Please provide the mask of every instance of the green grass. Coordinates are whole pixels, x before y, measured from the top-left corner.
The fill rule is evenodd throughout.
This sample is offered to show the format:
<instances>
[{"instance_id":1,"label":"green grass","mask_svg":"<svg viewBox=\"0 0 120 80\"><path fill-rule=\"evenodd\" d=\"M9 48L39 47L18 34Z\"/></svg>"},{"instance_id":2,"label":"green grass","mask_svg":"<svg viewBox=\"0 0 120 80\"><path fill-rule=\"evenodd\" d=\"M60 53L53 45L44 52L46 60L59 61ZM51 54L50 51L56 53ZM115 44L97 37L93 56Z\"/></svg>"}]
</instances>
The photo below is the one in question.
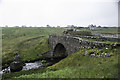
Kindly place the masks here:
<instances>
[{"instance_id":1,"label":"green grass","mask_svg":"<svg viewBox=\"0 0 120 80\"><path fill-rule=\"evenodd\" d=\"M83 54L86 50L87 49L82 49L75 53L70 55L64 59L57 63L53 65L46 68L45 71L41 72L37 72L37 73L34 72L30 74L22 74L18 76L13 76L12 79L16 79L17 77L17 79L28 78L117 78L118 76L118 65L117 67L118 61L118 56L116 55L120 55L119 51L120 51L120 50L112 50L111 51L114 55L115 56L103 58L101 57L96 58L96 57L83 56Z\"/></svg>"},{"instance_id":2,"label":"green grass","mask_svg":"<svg viewBox=\"0 0 120 80\"><path fill-rule=\"evenodd\" d=\"M53 34L62 35L64 30L63 28L45 28L41 27L33 28L17 28L13 27L15 28L7 27L9 28L2 28L2 62L4 68L4 66L8 66L7 64L11 61L13 60L14 56L14 55L16 52L20 54L22 62L23 61L34 60L40 58L40 57L36 55L41 54L42 54L50 50L51 49L49 45L48 44L48 38L50 34Z\"/></svg>"},{"instance_id":3,"label":"green grass","mask_svg":"<svg viewBox=\"0 0 120 80\"><path fill-rule=\"evenodd\" d=\"M68 34L73 35L78 35L87 36L91 36L92 35L90 31L71 31L69 32L68 33Z\"/></svg>"},{"instance_id":4,"label":"green grass","mask_svg":"<svg viewBox=\"0 0 120 80\"><path fill-rule=\"evenodd\" d=\"M53 65L43 69L44 68L32 69L27 71L21 70L23 71L18 72L3 74L3 79L7 79L12 80L16 79L21 80L28 78L30 79L39 78L117 78L118 76L118 55L120 55L120 49L106 49L102 49L99 51L108 52L114 56L104 58L100 57L96 58L97 57L91 57L87 55L88 56L83 56L83 53L86 51L90 51L92 50L81 49L75 53L68 56L64 59L57 63ZM3 34L2 45L3 50L2 52L3 66L9 66L6 64L13 60L13 56L16 52L20 53L20 54L22 61L33 60L40 58L40 57L37 56L37 54L42 54L50 49L49 45L47 43L48 36L49 34L53 34L62 35L64 30L65 29L59 28L2 28L3 31L2 36Z\"/></svg>"},{"instance_id":5,"label":"green grass","mask_svg":"<svg viewBox=\"0 0 120 80\"><path fill-rule=\"evenodd\" d=\"M84 40L92 41L99 42L112 43L120 43L120 41L113 41L111 40L107 41L109 40L99 39L93 39L81 38Z\"/></svg>"},{"instance_id":6,"label":"green grass","mask_svg":"<svg viewBox=\"0 0 120 80\"><path fill-rule=\"evenodd\" d=\"M100 34L120 34L119 30L118 32L118 27L109 27L107 28L103 28L96 30L91 30L88 28L83 28L79 30L83 31L89 31L93 33ZM76 28L78 29L80 28Z\"/></svg>"},{"instance_id":7,"label":"green grass","mask_svg":"<svg viewBox=\"0 0 120 80\"><path fill-rule=\"evenodd\" d=\"M23 70L18 72L10 73L3 74L2 77L3 80L14 80L14 77L19 77L21 75L29 75L35 73L42 73L46 71L46 69L44 68L39 68L37 69L31 69L27 71ZM21 80L23 80L22 78Z\"/></svg>"},{"instance_id":8,"label":"green grass","mask_svg":"<svg viewBox=\"0 0 120 80\"><path fill-rule=\"evenodd\" d=\"M107 34L118 34L119 32L118 33L118 28L116 27L111 27L104 29L104 28L97 30L93 30L94 33L98 33Z\"/></svg>"}]
</instances>

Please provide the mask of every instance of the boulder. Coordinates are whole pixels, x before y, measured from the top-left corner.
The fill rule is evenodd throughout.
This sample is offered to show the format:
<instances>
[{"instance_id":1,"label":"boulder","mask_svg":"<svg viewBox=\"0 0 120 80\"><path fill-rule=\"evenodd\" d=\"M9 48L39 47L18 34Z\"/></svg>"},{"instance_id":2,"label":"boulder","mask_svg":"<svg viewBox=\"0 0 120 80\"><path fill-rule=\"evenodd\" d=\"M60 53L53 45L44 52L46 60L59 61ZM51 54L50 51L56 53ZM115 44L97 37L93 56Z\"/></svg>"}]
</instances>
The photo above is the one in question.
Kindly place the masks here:
<instances>
[{"instance_id":1,"label":"boulder","mask_svg":"<svg viewBox=\"0 0 120 80\"><path fill-rule=\"evenodd\" d=\"M10 71L12 72L16 72L22 70L23 66L22 61L21 63L20 57L18 53L16 53L14 59L15 60L11 63L10 64Z\"/></svg>"},{"instance_id":2,"label":"boulder","mask_svg":"<svg viewBox=\"0 0 120 80\"><path fill-rule=\"evenodd\" d=\"M15 61L11 63L10 64L10 71L13 72L21 71L23 67L23 64L21 62L17 62Z\"/></svg>"}]
</instances>

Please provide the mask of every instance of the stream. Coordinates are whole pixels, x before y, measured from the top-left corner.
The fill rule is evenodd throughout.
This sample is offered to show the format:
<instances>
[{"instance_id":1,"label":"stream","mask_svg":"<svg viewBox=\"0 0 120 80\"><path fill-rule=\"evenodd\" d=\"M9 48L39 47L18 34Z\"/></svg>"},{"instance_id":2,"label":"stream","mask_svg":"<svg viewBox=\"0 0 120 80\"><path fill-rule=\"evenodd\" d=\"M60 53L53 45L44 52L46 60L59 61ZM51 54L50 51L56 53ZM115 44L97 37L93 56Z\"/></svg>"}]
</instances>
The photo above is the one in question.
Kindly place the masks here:
<instances>
[{"instance_id":1,"label":"stream","mask_svg":"<svg viewBox=\"0 0 120 80\"><path fill-rule=\"evenodd\" d=\"M38 68L43 66L43 63L40 61L42 60L33 62L27 63L25 63L25 67L24 65L22 70L28 70ZM11 72L10 69L10 65L9 67L4 69L1 71L0 70L0 74L6 73L10 73Z\"/></svg>"},{"instance_id":2,"label":"stream","mask_svg":"<svg viewBox=\"0 0 120 80\"><path fill-rule=\"evenodd\" d=\"M39 67L43 68L45 64L46 65L49 66L54 64L58 62L64 58L57 58L55 59L46 59L47 62L46 63L42 63L42 60L40 60L32 62L26 62L22 69L23 70L27 70L41 68ZM11 73L10 69L10 65L9 67L4 69L1 71L0 70L0 74L9 73Z\"/></svg>"}]
</instances>

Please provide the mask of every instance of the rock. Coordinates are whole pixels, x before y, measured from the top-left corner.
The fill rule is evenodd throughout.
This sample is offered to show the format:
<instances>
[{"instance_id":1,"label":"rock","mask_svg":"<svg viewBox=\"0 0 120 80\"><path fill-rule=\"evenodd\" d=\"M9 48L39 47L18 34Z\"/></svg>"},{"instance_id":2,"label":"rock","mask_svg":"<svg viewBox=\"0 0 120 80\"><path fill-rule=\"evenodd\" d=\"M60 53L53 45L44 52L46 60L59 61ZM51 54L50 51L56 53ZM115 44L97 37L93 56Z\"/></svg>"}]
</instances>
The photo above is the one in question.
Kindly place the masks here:
<instances>
[{"instance_id":1,"label":"rock","mask_svg":"<svg viewBox=\"0 0 120 80\"><path fill-rule=\"evenodd\" d=\"M84 56L88 54L87 50L86 52L85 50Z\"/></svg>"},{"instance_id":2,"label":"rock","mask_svg":"<svg viewBox=\"0 0 120 80\"><path fill-rule=\"evenodd\" d=\"M99 53L100 57L102 57L102 53L101 52Z\"/></svg>"},{"instance_id":3,"label":"rock","mask_svg":"<svg viewBox=\"0 0 120 80\"><path fill-rule=\"evenodd\" d=\"M96 55L96 57L100 57L100 55Z\"/></svg>"},{"instance_id":4,"label":"rock","mask_svg":"<svg viewBox=\"0 0 120 80\"><path fill-rule=\"evenodd\" d=\"M16 53L14 59L15 62L19 62L20 61L20 57L18 53Z\"/></svg>"},{"instance_id":5,"label":"rock","mask_svg":"<svg viewBox=\"0 0 120 80\"><path fill-rule=\"evenodd\" d=\"M100 56L103 57L105 57L105 55Z\"/></svg>"},{"instance_id":6,"label":"rock","mask_svg":"<svg viewBox=\"0 0 120 80\"><path fill-rule=\"evenodd\" d=\"M92 57L95 57L95 54L91 54Z\"/></svg>"},{"instance_id":7,"label":"rock","mask_svg":"<svg viewBox=\"0 0 120 80\"><path fill-rule=\"evenodd\" d=\"M20 62L15 62L15 61L11 63L10 64L10 71L13 72L19 71L22 70L23 66L24 65Z\"/></svg>"},{"instance_id":8,"label":"rock","mask_svg":"<svg viewBox=\"0 0 120 80\"><path fill-rule=\"evenodd\" d=\"M37 56L44 56L41 54L37 54Z\"/></svg>"},{"instance_id":9,"label":"rock","mask_svg":"<svg viewBox=\"0 0 120 80\"><path fill-rule=\"evenodd\" d=\"M108 53L106 53L105 57L109 57L112 56Z\"/></svg>"},{"instance_id":10,"label":"rock","mask_svg":"<svg viewBox=\"0 0 120 80\"><path fill-rule=\"evenodd\" d=\"M22 70L23 66L22 62L20 61L20 57L18 53L16 53L15 56L14 60L11 64L10 62L10 71L13 72L19 71Z\"/></svg>"},{"instance_id":11,"label":"rock","mask_svg":"<svg viewBox=\"0 0 120 80\"><path fill-rule=\"evenodd\" d=\"M107 46L106 49L108 49Z\"/></svg>"}]
</instances>

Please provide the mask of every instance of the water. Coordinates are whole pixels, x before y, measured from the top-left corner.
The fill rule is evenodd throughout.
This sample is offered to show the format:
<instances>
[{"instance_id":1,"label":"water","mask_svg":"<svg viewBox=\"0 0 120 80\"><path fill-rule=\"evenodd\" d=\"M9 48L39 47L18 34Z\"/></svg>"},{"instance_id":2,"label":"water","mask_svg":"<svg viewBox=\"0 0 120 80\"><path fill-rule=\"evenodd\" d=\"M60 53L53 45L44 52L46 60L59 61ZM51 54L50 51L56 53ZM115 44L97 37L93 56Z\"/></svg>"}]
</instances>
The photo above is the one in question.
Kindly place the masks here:
<instances>
[{"instance_id":1,"label":"water","mask_svg":"<svg viewBox=\"0 0 120 80\"><path fill-rule=\"evenodd\" d=\"M27 65L23 66L23 69L21 70L26 70L38 68L42 66L43 64L42 65L41 61L37 61L33 63L24 63Z\"/></svg>"},{"instance_id":2,"label":"water","mask_svg":"<svg viewBox=\"0 0 120 80\"><path fill-rule=\"evenodd\" d=\"M22 70L26 70L35 69L41 67L41 68L44 67L44 64L48 66L52 65L58 62L64 58L66 57L60 57L62 58L58 58L54 59L56 58L52 59L46 59L47 63L42 63L41 60L33 62L25 63L25 67L24 65ZM10 65L9 67L4 69L1 71L0 70L0 74L9 73L10 73Z\"/></svg>"},{"instance_id":3,"label":"water","mask_svg":"<svg viewBox=\"0 0 120 80\"><path fill-rule=\"evenodd\" d=\"M1 71L0 70L0 74L6 73L10 73L10 65L9 67L4 69Z\"/></svg>"},{"instance_id":4,"label":"water","mask_svg":"<svg viewBox=\"0 0 120 80\"><path fill-rule=\"evenodd\" d=\"M34 61L36 62L29 63L25 63L25 67L24 65L22 70L28 70L38 68L43 66L43 63L40 61ZM10 73L10 67L6 68L1 71L0 70L0 74L6 73Z\"/></svg>"}]
</instances>

